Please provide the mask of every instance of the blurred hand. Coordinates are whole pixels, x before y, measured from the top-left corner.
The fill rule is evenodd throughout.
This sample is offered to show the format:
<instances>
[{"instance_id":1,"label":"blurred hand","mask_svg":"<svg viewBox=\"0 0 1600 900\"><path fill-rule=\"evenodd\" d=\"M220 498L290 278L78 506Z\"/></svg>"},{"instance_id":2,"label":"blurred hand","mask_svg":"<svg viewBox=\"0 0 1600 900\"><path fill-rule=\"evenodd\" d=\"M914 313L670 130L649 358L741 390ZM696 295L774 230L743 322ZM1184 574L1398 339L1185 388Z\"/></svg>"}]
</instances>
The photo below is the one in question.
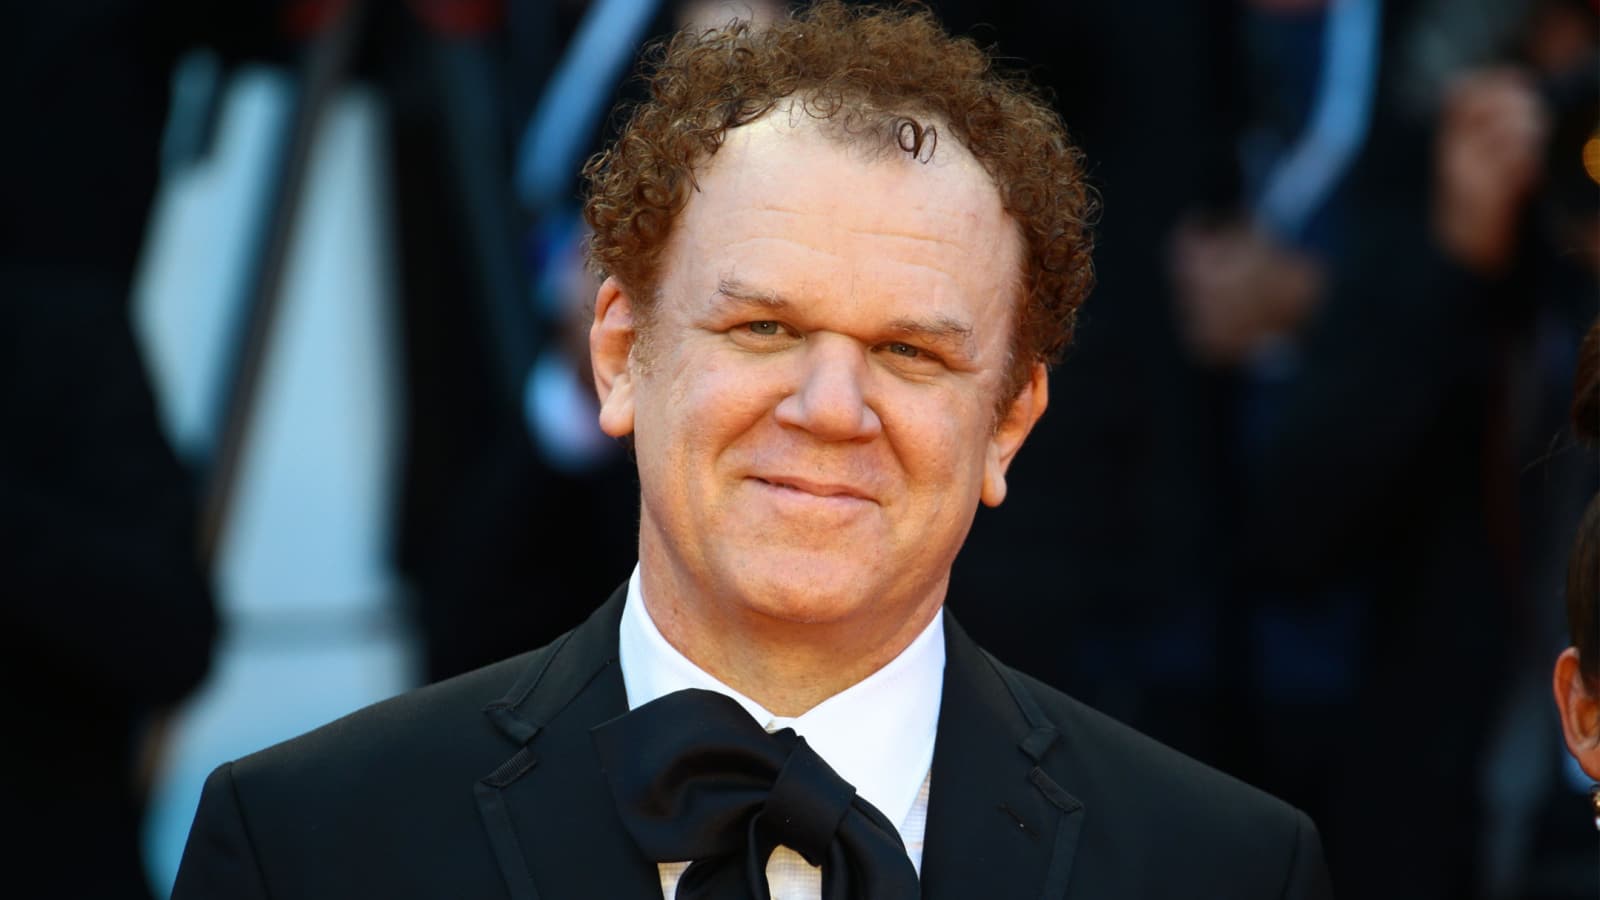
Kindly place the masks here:
<instances>
[{"instance_id":1,"label":"blurred hand","mask_svg":"<svg viewBox=\"0 0 1600 900\"><path fill-rule=\"evenodd\" d=\"M1542 173L1543 153L1549 130L1548 117L1528 75L1516 69L1497 68L1468 73L1450 87L1443 107L1437 146L1434 215L1435 237L1443 249L1463 265L1486 276L1502 272L1512 259L1521 214Z\"/></svg>"},{"instance_id":2,"label":"blurred hand","mask_svg":"<svg viewBox=\"0 0 1600 900\"><path fill-rule=\"evenodd\" d=\"M1180 330L1195 358L1211 365L1235 365L1247 359L1272 338L1296 331L1320 300L1324 276L1320 265L1310 256L1279 244L1258 229L1240 224L1209 226L1187 223L1178 229L1173 243L1172 267Z\"/></svg>"}]
</instances>

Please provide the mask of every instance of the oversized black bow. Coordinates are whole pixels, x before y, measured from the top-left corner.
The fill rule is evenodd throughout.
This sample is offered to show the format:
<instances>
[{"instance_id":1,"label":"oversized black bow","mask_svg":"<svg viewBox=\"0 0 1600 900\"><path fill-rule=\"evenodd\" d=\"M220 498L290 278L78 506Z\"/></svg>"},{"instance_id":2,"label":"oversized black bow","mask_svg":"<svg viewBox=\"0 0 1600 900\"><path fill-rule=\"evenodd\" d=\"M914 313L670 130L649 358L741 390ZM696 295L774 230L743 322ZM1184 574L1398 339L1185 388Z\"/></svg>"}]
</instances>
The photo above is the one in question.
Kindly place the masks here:
<instances>
[{"instance_id":1,"label":"oversized black bow","mask_svg":"<svg viewBox=\"0 0 1600 900\"><path fill-rule=\"evenodd\" d=\"M768 734L731 698L706 690L684 690L662 697L595 728L592 733L623 824L647 857L656 862L693 860L679 882L675 900L771 900L764 869L773 850L781 843L822 869L822 900L916 900L920 891L916 872L893 825L823 761L791 728Z\"/></svg>"}]
</instances>

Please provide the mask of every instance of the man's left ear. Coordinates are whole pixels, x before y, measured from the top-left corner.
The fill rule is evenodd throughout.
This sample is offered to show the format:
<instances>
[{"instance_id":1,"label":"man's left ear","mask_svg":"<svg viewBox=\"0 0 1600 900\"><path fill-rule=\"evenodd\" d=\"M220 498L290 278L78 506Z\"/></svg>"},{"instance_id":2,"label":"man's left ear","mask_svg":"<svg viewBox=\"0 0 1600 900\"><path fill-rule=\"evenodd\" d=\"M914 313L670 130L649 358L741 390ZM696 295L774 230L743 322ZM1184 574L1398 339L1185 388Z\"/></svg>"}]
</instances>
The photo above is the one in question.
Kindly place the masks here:
<instances>
[{"instance_id":1,"label":"man's left ear","mask_svg":"<svg viewBox=\"0 0 1600 900\"><path fill-rule=\"evenodd\" d=\"M980 500L986 505L996 507L1005 499L1007 488L1005 477L1008 467L1033 427L1048 406L1048 373L1044 363L1040 362L1033 365L1029 378L1009 405L988 446Z\"/></svg>"}]
</instances>

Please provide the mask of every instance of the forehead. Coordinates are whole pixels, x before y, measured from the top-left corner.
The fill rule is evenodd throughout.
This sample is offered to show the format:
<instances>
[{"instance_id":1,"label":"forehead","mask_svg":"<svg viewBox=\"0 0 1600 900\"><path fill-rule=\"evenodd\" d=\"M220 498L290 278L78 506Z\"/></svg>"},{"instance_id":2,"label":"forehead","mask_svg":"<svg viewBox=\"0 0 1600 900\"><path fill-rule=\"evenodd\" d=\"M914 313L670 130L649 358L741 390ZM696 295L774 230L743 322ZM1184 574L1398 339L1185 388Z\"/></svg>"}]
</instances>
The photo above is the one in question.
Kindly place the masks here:
<instances>
[{"instance_id":1,"label":"forehead","mask_svg":"<svg viewBox=\"0 0 1600 900\"><path fill-rule=\"evenodd\" d=\"M805 116L780 108L753 123L729 132L722 147L697 174L698 188L680 218L669 246L664 276L693 291L728 280L813 301L868 311L962 316L985 324L1009 321L1012 302L1018 295L1023 243L988 173L956 140L943 140L919 160L874 135L852 138L832 135Z\"/></svg>"}]
</instances>

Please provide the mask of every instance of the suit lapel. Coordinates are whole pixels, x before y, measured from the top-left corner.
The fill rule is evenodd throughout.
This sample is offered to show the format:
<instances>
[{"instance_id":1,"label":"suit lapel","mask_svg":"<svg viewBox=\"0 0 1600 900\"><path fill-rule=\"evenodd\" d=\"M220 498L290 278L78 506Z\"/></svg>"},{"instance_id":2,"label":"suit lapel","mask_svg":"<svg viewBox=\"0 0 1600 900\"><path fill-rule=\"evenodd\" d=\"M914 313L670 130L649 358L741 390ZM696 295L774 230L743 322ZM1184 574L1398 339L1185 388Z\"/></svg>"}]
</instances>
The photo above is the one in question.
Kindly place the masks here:
<instances>
[{"instance_id":1,"label":"suit lapel","mask_svg":"<svg viewBox=\"0 0 1600 900\"><path fill-rule=\"evenodd\" d=\"M1083 804L1064 791L1042 765L1059 736L1018 677L985 654L947 614L944 687L933 761L922 873L923 896L932 900L951 900L981 896L1060 898L1064 894L1084 816Z\"/></svg>"},{"instance_id":2,"label":"suit lapel","mask_svg":"<svg viewBox=\"0 0 1600 900\"><path fill-rule=\"evenodd\" d=\"M477 804L501 872L513 900L529 900L586 897L659 899L660 887L657 867L640 854L618 819L589 734L592 727L628 711L617 655L618 628L627 589L621 587L587 622L532 658L529 667L507 695L483 710L508 741L508 759L473 786Z\"/></svg>"}]
</instances>

